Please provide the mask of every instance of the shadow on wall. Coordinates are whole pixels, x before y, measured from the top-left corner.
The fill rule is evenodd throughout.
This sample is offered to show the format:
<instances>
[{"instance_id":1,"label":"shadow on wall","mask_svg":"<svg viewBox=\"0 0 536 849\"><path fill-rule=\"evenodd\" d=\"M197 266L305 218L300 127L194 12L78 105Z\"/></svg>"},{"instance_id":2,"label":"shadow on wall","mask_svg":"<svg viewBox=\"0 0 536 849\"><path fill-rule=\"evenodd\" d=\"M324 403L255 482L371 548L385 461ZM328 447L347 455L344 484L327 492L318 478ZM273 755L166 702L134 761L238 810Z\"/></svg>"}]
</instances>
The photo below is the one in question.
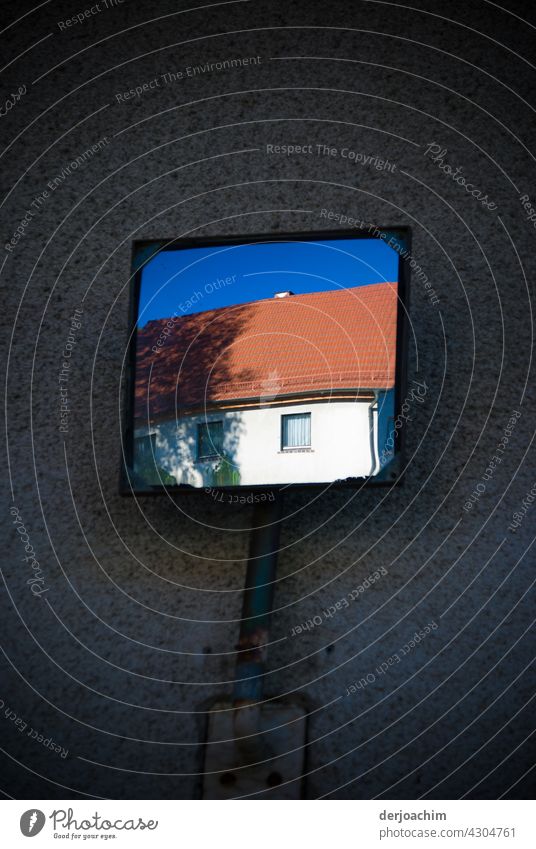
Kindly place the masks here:
<instances>
[{"instance_id":1,"label":"shadow on wall","mask_svg":"<svg viewBox=\"0 0 536 849\"><path fill-rule=\"evenodd\" d=\"M173 483L197 487L210 486L216 487L240 484L240 473L238 457L240 440L246 434L242 415L239 411L220 415L211 413L209 417L201 415L188 417L179 422L173 422L158 427L155 440L154 463L164 468L173 478ZM222 438L212 443L213 451L209 456L199 457L199 430L208 423L222 423Z\"/></svg>"},{"instance_id":2,"label":"shadow on wall","mask_svg":"<svg viewBox=\"0 0 536 849\"><path fill-rule=\"evenodd\" d=\"M237 458L239 442L244 433L243 417L239 412L217 414L210 404L218 400L232 382L251 380L252 375L248 369L241 369L233 348L240 336L247 332L248 312L241 304L224 312L210 311L179 317L151 321L137 332L136 347L135 408L136 431L152 434L143 452L137 447L141 442L135 439L133 483L148 485L228 486L241 484ZM223 439L213 457L199 459L198 454L198 425L216 419L223 421ZM191 408L205 409L205 414L189 415Z\"/></svg>"},{"instance_id":3,"label":"shadow on wall","mask_svg":"<svg viewBox=\"0 0 536 849\"><path fill-rule=\"evenodd\" d=\"M239 486L241 481L240 469L238 462L238 449L241 438L245 435L246 430L244 424L242 413L237 412L225 418L224 431L224 440L223 447L218 460L211 471L210 481L207 485L216 487L227 486Z\"/></svg>"}]
</instances>

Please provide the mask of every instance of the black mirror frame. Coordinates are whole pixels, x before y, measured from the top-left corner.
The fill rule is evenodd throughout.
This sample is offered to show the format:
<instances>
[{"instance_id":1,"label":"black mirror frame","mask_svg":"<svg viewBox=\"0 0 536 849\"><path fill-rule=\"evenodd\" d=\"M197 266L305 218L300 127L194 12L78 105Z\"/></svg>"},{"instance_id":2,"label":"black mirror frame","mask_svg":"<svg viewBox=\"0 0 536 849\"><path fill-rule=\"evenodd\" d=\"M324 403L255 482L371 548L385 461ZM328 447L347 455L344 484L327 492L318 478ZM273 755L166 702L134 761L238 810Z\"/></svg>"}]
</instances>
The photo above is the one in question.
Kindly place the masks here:
<instances>
[{"instance_id":1,"label":"black mirror frame","mask_svg":"<svg viewBox=\"0 0 536 849\"><path fill-rule=\"evenodd\" d=\"M119 489L120 495L171 495L187 493L204 493L204 489L184 484L174 485L139 485L132 477L134 392L135 380L137 319L143 267L159 252L201 247L217 247L272 242L305 241L322 241L344 239L381 239L398 252L398 297L395 376L395 420L400 416L407 391L407 372L411 239L411 228L406 226L381 226L367 225L366 229L333 230L272 234L257 234L240 236L134 241L132 252L132 273L130 289L126 368L122 375L124 395ZM401 428L396 435L394 457L381 473L367 478L351 478L331 483L298 483L284 486L285 491L289 489L323 490L327 487L358 488L365 486L391 486L402 481L404 468L405 429ZM221 487L217 491L239 493L241 503L244 496L267 491L267 485ZM276 492L284 487L269 486L270 492ZM392 239L400 246L399 251L390 243Z\"/></svg>"}]
</instances>

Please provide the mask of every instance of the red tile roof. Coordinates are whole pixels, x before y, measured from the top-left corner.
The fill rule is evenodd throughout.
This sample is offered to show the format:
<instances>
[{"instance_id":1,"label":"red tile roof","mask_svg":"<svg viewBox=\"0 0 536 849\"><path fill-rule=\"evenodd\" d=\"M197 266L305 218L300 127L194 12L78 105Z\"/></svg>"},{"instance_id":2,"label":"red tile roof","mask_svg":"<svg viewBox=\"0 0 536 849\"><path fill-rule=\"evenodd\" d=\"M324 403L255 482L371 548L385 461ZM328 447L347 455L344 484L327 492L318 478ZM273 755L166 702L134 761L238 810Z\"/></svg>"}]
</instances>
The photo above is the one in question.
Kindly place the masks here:
<instances>
[{"instance_id":1,"label":"red tile roof","mask_svg":"<svg viewBox=\"0 0 536 849\"><path fill-rule=\"evenodd\" d=\"M381 283L345 289L261 300L173 318L150 321L138 331L135 394L135 417L143 420L174 416L186 410L208 404L242 399L269 400L282 395L325 390L391 388L394 384L397 296L397 283Z\"/></svg>"}]
</instances>

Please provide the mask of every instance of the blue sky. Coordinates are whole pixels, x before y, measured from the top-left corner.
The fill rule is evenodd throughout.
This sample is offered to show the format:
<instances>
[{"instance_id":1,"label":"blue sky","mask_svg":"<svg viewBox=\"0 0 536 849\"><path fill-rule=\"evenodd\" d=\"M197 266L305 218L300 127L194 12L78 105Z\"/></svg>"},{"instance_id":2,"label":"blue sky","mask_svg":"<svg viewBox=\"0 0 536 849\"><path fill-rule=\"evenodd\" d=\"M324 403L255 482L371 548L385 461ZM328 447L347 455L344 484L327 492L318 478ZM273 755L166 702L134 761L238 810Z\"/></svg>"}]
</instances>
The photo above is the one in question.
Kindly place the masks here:
<instances>
[{"instance_id":1,"label":"blue sky","mask_svg":"<svg viewBox=\"0 0 536 849\"><path fill-rule=\"evenodd\" d=\"M182 315L260 299L273 297L276 292L290 290L296 294L359 286L385 281L396 282L398 273L398 254L379 239L338 239L309 242L276 243L185 249L162 251L144 267L142 274L138 325L142 326L152 319L172 317L174 313Z\"/></svg>"}]
</instances>

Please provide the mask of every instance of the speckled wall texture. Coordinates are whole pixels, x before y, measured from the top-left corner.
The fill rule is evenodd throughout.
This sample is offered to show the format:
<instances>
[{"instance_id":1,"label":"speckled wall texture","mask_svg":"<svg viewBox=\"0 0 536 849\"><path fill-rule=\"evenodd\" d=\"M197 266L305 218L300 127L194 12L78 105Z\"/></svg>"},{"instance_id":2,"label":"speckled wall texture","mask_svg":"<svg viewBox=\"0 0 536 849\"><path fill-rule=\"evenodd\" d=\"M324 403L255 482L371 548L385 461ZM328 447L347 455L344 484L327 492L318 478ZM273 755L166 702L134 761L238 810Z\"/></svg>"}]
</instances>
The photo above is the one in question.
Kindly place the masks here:
<instances>
[{"instance_id":1,"label":"speckled wall texture","mask_svg":"<svg viewBox=\"0 0 536 849\"><path fill-rule=\"evenodd\" d=\"M3 135L2 322L7 380L7 455L3 517L2 791L17 798L200 798L207 709L231 691L252 507L217 503L211 496L125 499L119 496L120 416L132 239L328 229L342 216L413 228L413 256L421 271L412 277L409 377L427 384L422 403L413 403L405 429L409 465L403 483L395 488L286 494L266 695L295 694L309 706L305 798L527 797L534 772L533 640L535 499L533 321L535 220L533 3L414 1L409 8L398 2L225 2L107 3L85 16L83 3L44 3L36 11L24 0L2 4L6 66L2 73L0 129ZM73 314L78 319L70 345L67 428L60 432L60 375ZM329 618L321 614L383 567L384 574ZM426 625L430 632L405 654L401 650ZM301 145L303 152L274 152L282 145ZM315 626L298 634L296 626L316 617Z\"/></svg>"}]
</instances>

